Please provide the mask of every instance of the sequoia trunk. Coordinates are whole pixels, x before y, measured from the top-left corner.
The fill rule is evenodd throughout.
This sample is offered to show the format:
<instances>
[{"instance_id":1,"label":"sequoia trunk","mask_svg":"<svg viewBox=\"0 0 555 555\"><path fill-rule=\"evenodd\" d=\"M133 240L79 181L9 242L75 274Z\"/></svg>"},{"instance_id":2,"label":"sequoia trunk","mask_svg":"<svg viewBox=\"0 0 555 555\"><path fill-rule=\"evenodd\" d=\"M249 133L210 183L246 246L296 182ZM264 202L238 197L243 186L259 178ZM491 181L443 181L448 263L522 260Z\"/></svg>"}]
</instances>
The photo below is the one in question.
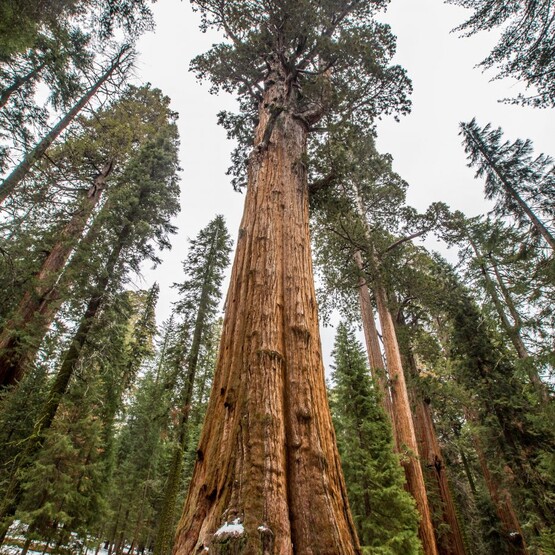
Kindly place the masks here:
<instances>
[{"instance_id":1,"label":"sequoia trunk","mask_svg":"<svg viewBox=\"0 0 555 555\"><path fill-rule=\"evenodd\" d=\"M511 555L526 555L529 553L519 521L515 511L510 493L506 487L501 486L490 472L485 454L478 438L474 435L473 440L482 473L493 504L501 524L504 539Z\"/></svg>"},{"instance_id":2,"label":"sequoia trunk","mask_svg":"<svg viewBox=\"0 0 555 555\"><path fill-rule=\"evenodd\" d=\"M410 379L409 397L414 411L413 419L421 463L427 476L438 496L441 506L432 512L438 520L437 524L443 523L447 525L442 537L438 537L437 547L440 555L465 555L466 551L462 532L458 522L456 508L448 481L445 464L433 420L429 399L424 398L418 387L419 373L416 359L411 346L406 345L403 355L403 362L408 368ZM403 313L399 311L398 322L400 326L406 326Z\"/></svg>"},{"instance_id":3,"label":"sequoia trunk","mask_svg":"<svg viewBox=\"0 0 555 555\"><path fill-rule=\"evenodd\" d=\"M222 338L213 386L189 492L178 528L174 553L187 555L205 550L210 553L241 553L334 555L361 553L350 513L326 395L312 268L308 222L308 192L303 158L306 150L307 129L287 108L276 111L276 105L285 105L290 93L285 76L276 71L275 78L268 82L249 166L249 182L226 307Z\"/></svg>"},{"instance_id":4,"label":"sequoia trunk","mask_svg":"<svg viewBox=\"0 0 555 555\"><path fill-rule=\"evenodd\" d=\"M370 368L373 377L380 391L380 395L383 407L391 422L393 427L395 424L387 377L384 363L380 347L378 334L371 302L370 293L366 280L361 273L358 282L359 292L359 300L365 340ZM363 268L361 253L357 251L354 256L355 262L360 271L362 272ZM395 431L394 438L396 439Z\"/></svg>"},{"instance_id":5,"label":"sequoia trunk","mask_svg":"<svg viewBox=\"0 0 555 555\"><path fill-rule=\"evenodd\" d=\"M418 448L399 347L392 317L387 304L387 299L385 290L379 279L375 277L374 284L374 290L383 336L387 365L390 377L392 402L395 424L394 428L397 436L397 444L402 457L401 462L404 468L406 477L408 490L415 499L418 510L421 516L419 531L420 538L426 555L434 555L438 554L424 480L423 474L418 455Z\"/></svg>"}]
</instances>

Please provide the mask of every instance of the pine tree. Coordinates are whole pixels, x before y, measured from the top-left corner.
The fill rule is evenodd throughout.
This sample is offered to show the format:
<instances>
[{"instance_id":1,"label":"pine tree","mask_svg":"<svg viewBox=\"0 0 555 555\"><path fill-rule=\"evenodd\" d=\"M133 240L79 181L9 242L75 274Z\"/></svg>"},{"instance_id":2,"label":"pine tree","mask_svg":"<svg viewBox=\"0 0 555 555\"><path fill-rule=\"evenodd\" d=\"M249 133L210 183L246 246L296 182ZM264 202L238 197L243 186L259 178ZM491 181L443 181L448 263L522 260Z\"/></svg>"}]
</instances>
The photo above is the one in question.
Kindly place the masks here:
<instances>
[{"instance_id":1,"label":"pine tree","mask_svg":"<svg viewBox=\"0 0 555 555\"><path fill-rule=\"evenodd\" d=\"M546 459L546 450L551 451L554 439L552 432L552 414L544 411L541 404L534 406L529 402L522 382L510 358L506 355L503 344L496 341L487 320L444 262L438 262L434 271L438 284L442 282L437 299L450 319L449 351L457 380L471 394L465 404L465 417L476 430L474 444L490 494L503 527L503 537L506 545L520 553L525 552L527 543L534 543L550 535L553 525L552 493L554 486ZM528 520L526 531L519 523L519 514L525 514ZM520 501L512 502L512 495ZM440 290L449 291L448 296Z\"/></svg>"},{"instance_id":2,"label":"pine tree","mask_svg":"<svg viewBox=\"0 0 555 555\"><path fill-rule=\"evenodd\" d=\"M473 118L469 124L461 124L461 133L464 138L465 151L468 155L469 166L477 166L477 177L485 176L485 187L486 199L496 199L495 210L499 216L511 216L521 225L529 224L534 234L540 235L555 252L555 238L547 223L551 223L555 213L553 201L555 189L555 175L553 171L553 160L542 154L532 160L532 144L530 140L523 141L519 139L511 144L507 141L501 144L502 128L492 129L489 124L481 129ZM532 202L539 208L533 209ZM540 217L548 218L546 223Z\"/></svg>"},{"instance_id":3,"label":"pine tree","mask_svg":"<svg viewBox=\"0 0 555 555\"><path fill-rule=\"evenodd\" d=\"M59 553L60 546L69 542L70 532L81 533L83 538L92 530L105 511L102 486L103 468L102 423L95 411L98 401L91 396L90 390L96 391L90 382L83 388L77 387L65 401L60 416L55 425L45 435L43 448L33 464L26 468L21 475L22 499L16 517L29 524L30 537L45 538L51 541L56 536L54 553Z\"/></svg>"},{"instance_id":4,"label":"pine tree","mask_svg":"<svg viewBox=\"0 0 555 555\"><path fill-rule=\"evenodd\" d=\"M173 121L175 114L169 110L169 99L148 85L141 87L129 87L119 98L93 117L82 121L82 131L64 143L54 155L57 164L63 168L63 173L74 178L72 185L82 182L86 190L78 190L79 199L74 214L56 230L53 242L42 247L48 252L34 276L23 276L29 283L4 323L0 333L0 382L3 386L16 385L35 356L41 342L58 309L69 294L68 288L80 278L94 272L90 265L91 251L99 249L95 246L91 248L102 222L118 202L118 193L108 191L109 202L99 211L86 237L82 238L83 232L101 199L105 188L110 184L119 185L128 168L130 160L168 120ZM89 185L89 173L96 167L103 168ZM69 258L77 251L76 255L68 264Z\"/></svg>"},{"instance_id":5,"label":"pine tree","mask_svg":"<svg viewBox=\"0 0 555 555\"><path fill-rule=\"evenodd\" d=\"M173 122L169 121L166 126L159 129L157 134L150 138L129 161L119 177L120 181L104 226L102 238L107 243L103 249L100 240L96 245L98 252L106 257L93 281L84 313L78 325L73 338L64 354L34 428L32 440L28 441L19 461L19 468L14 473L4 496L0 512L4 532L20 500L21 494L20 480L21 468L29 465L42 445L45 432L50 428L79 361L82 350L89 336L98 314L108 298L108 294L119 286L126 272L138 272L142 261L146 259L158 261L152 243L161 248L169 246L167 235L175 230L169 219L178 211L177 158L177 130Z\"/></svg>"},{"instance_id":6,"label":"pine tree","mask_svg":"<svg viewBox=\"0 0 555 555\"><path fill-rule=\"evenodd\" d=\"M495 221L476 219L470 220L465 218L460 214L454 214L450 232L455 234L449 238L463 247L459 257L466 265L466 280L472 279L480 284L484 292L483 305L485 309L490 305L493 318L497 317L500 327L512 344L519 359L537 393L544 403L548 402L549 392L547 385L542 382L540 371L544 365L542 347L538 348L534 339L541 334L546 337L552 330L549 324L549 309L545 310L540 307L546 303L549 304L553 288L544 285L541 270L545 260L537 249L526 247L521 233L500 221ZM541 320L541 325L536 324L538 316Z\"/></svg>"},{"instance_id":7,"label":"pine tree","mask_svg":"<svg viewBox=\"0 0 555 555\"><path fill-rule=\"evenodd\" d=\"M350 504L362 544L370 549L370 553L412 554L421 553L421 546L417 536L418 516L413 500L404 489L404 477L398 458L393 452L393 440L390 426L378 400L379 395L370 380L364 356L352 330L342 322L338 327L333 353L335 364L332 375L332 411Z\"/></svg>"},{"instance_id":8,"label":"pine tree","mask_svg":"<svg viewBox=\"0 0 555 555\"><path fill-rule=\"evenodd\" d=\"M527 88L536 89L530 97L519 95L518 100L524 104L540 107L555 107L555 92L552 75L555 68L553 36L555 31L555 8L549 0L530 0L509 2L502 0L447 0L451 3L474 10L473 16L456 28L467 36L483 31L490 31L498 28L502 29L499 41L481 64L485 68L497 67L499 77L513 77L526 83Z\"/></svg>"},{"instance_id":9,"label":"pine tree","mask_svg":"<svg viewBox=\"0 0 555 555\"><path fill-rule=\"evenodd\" d=\"M110 38L116 28L123 30L128 39L136 39L139 34L152 27L152 14L145 0L44 0L38 3L33 0L19 0L16 6L11 0L0 0L0 63L7 61L15 54L36 48L45 35L59 35L75 18L80 17L84 20L84 26L94 30L97 37L105 40Z\"/></svg>"},{"instance_id":10,"label":"pine tree","mask_svg":"<svg viewBox=\"0 0 555 555\"><path fill-rule=\"evenodd\" d=\"M159 528L154 549L154 555L167 555L171 550L174 536L175 506L182 475L185 451L189 443L190 417L192 408L193 394L197 379L197 370L202 344L209 337L208 333L214 322L218 303L221 297L221 284L224 271L229 263L229 254L231 247L231 242L222 216L218 216L200 231L196 239L192 241L184 268L187 280L177 287L182 297L177 305L177 310L184 315L185 324L191 335L190 347L186 359L186 372L179 397L179 418L176 428L175 444L163 502Z\"/></svg>"},{"instance_id":11,"label":"pine tree","mask_svg":"<svg viewBox=\"0 0 555 555\"><path fill-rule=\"evenodd\" d=\"M96 94L106 81L118 70L125 72L129 67L129 47L125 44L117 53L108 66L92 85L78 100L59 120L52 128L30 151L26 153L21 161L3 181L0 185L0 204L4 202L8 196L14 193L20 183L27 175L33 166L44 154L54 142Z\"/></svg>"}]
</instances>

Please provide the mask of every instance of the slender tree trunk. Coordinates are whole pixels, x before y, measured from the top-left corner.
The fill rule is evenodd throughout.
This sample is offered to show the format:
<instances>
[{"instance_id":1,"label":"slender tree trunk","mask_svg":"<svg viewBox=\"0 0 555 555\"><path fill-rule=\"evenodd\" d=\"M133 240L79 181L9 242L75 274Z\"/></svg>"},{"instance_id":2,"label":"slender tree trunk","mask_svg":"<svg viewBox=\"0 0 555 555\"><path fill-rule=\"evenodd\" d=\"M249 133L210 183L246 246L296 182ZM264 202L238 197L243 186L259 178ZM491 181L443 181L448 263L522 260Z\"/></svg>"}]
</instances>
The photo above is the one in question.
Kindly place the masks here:
<instances>
[{"instance_id":1,"label":"slender tree trunk","mask_svg":"<svg viewBox=\"0 0 555 555\"><path fill-rule=\"evenodd\" d=\"M183 468L184 451L187 443L182 441L187 437L187 433L183 433L174 447L164 491L164 497L160 517L160 521L153 552L154 555L166 555L170 553L173 545L175 528L175 507L180 487Z\"/></svg>"},{"instance_id":2,"label":"slender tree trunk","mask_svg":"<svg viewBox=\"0 0 555 555\"><path fill-rule=\"evenodd\" d=\"M413 420L421 462L431 480L436 486L441 505L441 520L447 525L448 529L444 536L443 541L438 541L437 545L440 555L465 555L466 551L463 535L458 521L456 508L449 485L444 461L431 413L430 400L424 398L418 390L417 384L419 379L419 374L415 357L410 344L405 350L404 361L409 370L411 378L411 386L409 390L409 397L414 408L414 415ZM404 316L401 311L398 319L400 326L405 325Z\"/></svg>"},{"instance_id":3,"label":"slender tree trunk","mask_svg":"<svg viewBox=\"0 0 555 555\"><path fill-rule=\"evenodd\" d=\"M377 385L380 392L381 401L384 409L389 418L393 428L393 436L396 441L396 435L394 430L395 420L393 417L393 411L387 376L380 346L378 334L372 306L370 293L367 282L362 273L363 267L362 257L360 251L356 251L354 256L355 262L360 272L358 281L359 291L359 300L365 340L367 352L370 368L374 381Z\"/></svg>"},{"instance_id":4,"label":"slender tree trunk","mask_svg":"<svg viewBox=\"0 0 555 555\"><path fill-rule=\"evenodd\" d=\"M27 537L24 544L20 555L27 555L27 553L31 544L31 540L32 541L30 537Z\"/></svg>"},{"instance_id":5,"label":"slender tree trunk","mask_svg":"<svg viewBox=\"0 0 555 555\"><path fill-rule=\"evenodd\" d=\"M492 475L489 469L486 457L481 446L480 441L475 435L473 439L475 449L477 453L480 466L489 493L502 527L504 540L509 549L511 555L527 555L529 552L522 531L519 520L514 509L512 498L508 490L500 485Z\"/></svg>"},{"instance_id":6,"label":"slender tree trunk","mask_svg":"<svg viewBox=\"0 0 555 555\"><path fill-rule=\"evenodd\" d=\"M25 155L23 159L20 163L5 179L0 185L0 205L15 190L19 183L23 180L37 160L41 158L46 151L67 127L110 77L121 64L124 56L128 49L124 48L112 62L108 68L96 82L62 118L58 122L43 139L41 139L33 149Z\"/></svg>"},{"instance_id":7,"label":"slender tree trunk","mask_svg":"<svg viewBox=\"0 0 555 555\"><path fill-rule=\"evenodd\" d=\"M97 537L97 546L96 546L94 555L98 555L99 552L101 548L103 542L102 537L103 539L105 529L105 525L103 525ZM88 548L87 550L87 555L88 555Z\"/></svg>"},{"instance_id":8,"label":"slender tree trunk","mask_svg":"<svg viewBox=\"0 0 555 555\"><path fill-rule=\"evenodd\" d=\"M12 84L6 88L1 91L0 96L0 109L4 107L7 103L12 95L20 89L24 85L37 77L45 66L45 62L43 62L21 77L17 75Z\"/></svg>"},{"instance_id":9,"label":"slender tree trunk","mask_svg":"<svg viewBox=\"0 0 555 555\"><path fill-rule=\"evenodd\" d=\"M307 133L304 124L286 108L277 117L271 107L277 104L287 105L290 92L281 69L275 66L260 110L254 150L249 163L249 182L229 292L220 350L213 386L189 492L178 528L174 554L187 555L208 548L210 553L325 554L336 555L361 553L350 513L326 395L312 269L308 222L308 191L304 163ZM226 523L236 523L236 529L219 528Z\"/></svg>"},{"instance_id":10,"label":"slender tree trunk","mask_svg":"<svg viewBox=\"0 0 555 555\"><path fill-rule=\"evenodd\" d=\"M473 132L469 132L468 135L474 143L489 165L495 173L508 194L513 198L529 219L536 230L546 241L553 251L555 251L555 237L549 231L524 200L520 196L506 177L499 169L495 163L488 154L482 142L476 138Z\"/></svg>"},{"instance_id":11,"label":"slender tree trunk","mask_svg":"<svg viewBox=\"0 0 555 555\"><path fill-rule=\"evenodd\" d=\"M34 280L33 290L25 292L18 306L0 334L0 387L7 387L15 384L21 380L28 364L34 357L60 303L55 291L58 280L95 207L99 201L112 167L112 162L108 162L102 169L80 204L79 208L59 234L59 238L50 251Z\"/></svg>"},{"instance_id":12,"label":"slender tree trunk","mask_svg":"<svg viewBox=\"0 0 555 555\"><path fill-rule=\"evenodd\" d=\"M472 493L475 497L477 495L477 491L476 487L470 466L464 450L460 448L460 454L463 465L464 471Z\"/></svg>"},{"instance_id":13,"label":"slender tree trunk","mask_svg":"<svg viewBox=\"0 0 555 555\"><path fill-rule=\"evenodd\" d=\"M52 538L52 534L49 534L47 540L47 541L44 547L41 555L46 555L46 554L48 551Z\"/></svg>"},{"instance_id":14,"label":"slender tree trunk","mask_svg":"<svg viewBox=\"0 0 555 555\"><path fill-rule=\"evenodd\" d=\"M438 555L435 538L422 469L418 458L419 454L406 383L395 329L390 311L387 304L386 291L377 276L374 280L374 292L381 324L387 364L390 378L393 411L395 419L395 429L397 436L397 442L402 457L401 462L404 468L406 477L408 490L415 499L421 518L419 529L419 534L426 555Z\"/></svg>"},{"instance_id":15,"label":"slender tree trunk","mask_svg":"<svg viewBox=\"0 0 555 555\"><path fill-rule=\"evenodd\" d=\"M109 542L108 555L112 554L115 543L121 515L121 513L123 506L123 500L121 500L119 505L115 522L113 527L111 536Z\"/></svg>"},{"instance_id":16,"label":"slender tree trunk","mask_svg":"<svg viewBox=\"0 0 555 555\"><path fill-rule=\"evenodd\" d=\"M127 525L129 517L129 509L127 509L125 513L123 524L115 550L115 555L121 555L122 553L125 541L125 532Z\"/></svg>"},{"instance_id":17,"label":"slender tree trunk","mask_svg":"<svg viewBox=\"0 0 555 555\"><path fill-rule=\"evenodd\" d=\"M58 539L57 540L54 548L52 552L53 555L57 555L60 554L60 548L64 543L68 537L67 530L65 525L62 525L59 531Z\"/></svg>"},{"instance_id":18,"label":"slender tree trunk","mask_svg":"<svg viewBox=\"0 0 555 555\"><path fill-rule=\"evenodd\" d=\"M159 527L154 550L154 555L166 555L170 553L173 545L175 520L176 504L182 477L184 454L187 447L189 435L189 419L201 344L206 326L206 307L210 300L210 295L212 288L211 277L216 254L218 235L217 230L212 240L210 251L207 258L197 312L190 351L187 360L187 373L184 389L181 396L182 407L178 425L178 439L175 445L165 489Z\"/></svg>"},{"instance_id":19,"label":"slender tree trunk","mask_svg":"<svg viewBox=\"0 0 555 555\"><path fill-rule=\"evenodd\" d=\"M22 493L20 480L21 470L33 461L44 440L44 434L51 426L59 406L66 392L78 362L80 355L96 316L105 298L106 291L126 240L131 230L131 223L127 223L122 229L106 264L104 271L97 284L71 343L65 354L40 414L35 423L33 434L28 440L26 446L21 455L6 489L0 509L0 534L5 526L9 527L21 498Z\"/></svg>"},{"instance_id":20,"label":"slender tree trunk","mask_svg":"<svg viewBox=\"0 0 555 555\"><path fill-rule=\"evenodd\" d=\"M496 276L496 280L502 292L503 297L505 301L505 305L499 296L495 284L492 279L484 262L484 258L474 240L469 235L469 241L479 263L480 271L484 279L485 287L486 291L489 295L498 314L502 327L504 328L516 351L519 359L524 360L529 358L529 354L523 341L520 332L522 325L522 320L516 308L494 261L490 259L492 265ZM528 364L527 369L528 375L532 384L535 388L543 403L549 402L549 394L536 369ZM514 323L512 325L507 316L505 306L509 310Z\"/></svg>"},{"instance_id":21,"label":"slender tree trunk","mask_svg":"<svg viewBox=\"0 0 555 555\"><path fill-rule=\"evenodd\" d=\"M143 524L144 508L145 510L146 500L152 468L152 458L148 467L147 476L144 484L140 508L135 527L133 532L132 541L127 555L131 555L133 551L136 541L141 531Z\"/></svg>"}]
</instances>

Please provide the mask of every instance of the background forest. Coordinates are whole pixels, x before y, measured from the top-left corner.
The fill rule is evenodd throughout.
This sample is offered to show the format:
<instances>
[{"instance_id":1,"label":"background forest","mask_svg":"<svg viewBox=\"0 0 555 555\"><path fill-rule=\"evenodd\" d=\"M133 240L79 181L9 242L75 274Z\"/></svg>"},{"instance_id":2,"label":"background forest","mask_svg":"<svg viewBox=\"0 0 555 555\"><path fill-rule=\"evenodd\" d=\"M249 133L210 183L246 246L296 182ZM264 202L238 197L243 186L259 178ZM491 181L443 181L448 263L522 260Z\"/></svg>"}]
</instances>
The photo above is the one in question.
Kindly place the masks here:
<instances>
[{"instance_id":1,"label":"background forest","mask_svg":"<svg viewBox=\"0 0 555 555\"><path fill-rule=\"evenodd\" d=\"M152 4L144 0L0 0L0 501L0 553L193 553L204 548L200 535L193 552L186 533L195 508L210 430L218 428L215 400L223 382L219 373L237 337L251 333L233 322L235 296L222 303L229 283L241 290L239 271L230 276L235 236L242 238L254 213L247 197L243 224L238 222L248 184L292 124L302 126L306 148L301 154L311 238L300 230L293 243L312 245L329 406L346 488L354 533L339 540L344 553L401 554L555 554L555 418L553 405L555 300L555 164L550 155L554 117L555 9L549 1L451 0L446 4L369 2L353 0L258 2L210 0ZM208 551L215 553L280 552L274 530L229 510L219 515ZM433 39L443 33L448 44L477 53L469 66ZM238 251L238 260L260 260L270 248L259 240L260 250ZM269 95L281 80L289 83L286 104ZM258 381L254 378L244 405L254 407ZM255 351L279 366L280 353L268 349ZM435 54L411 68L423 45ZM228 390L223 407L239 404ZM300 343L312 332L294 330ZM266 435L274 427L261 417Z\"/></svg>"}]
</instances>

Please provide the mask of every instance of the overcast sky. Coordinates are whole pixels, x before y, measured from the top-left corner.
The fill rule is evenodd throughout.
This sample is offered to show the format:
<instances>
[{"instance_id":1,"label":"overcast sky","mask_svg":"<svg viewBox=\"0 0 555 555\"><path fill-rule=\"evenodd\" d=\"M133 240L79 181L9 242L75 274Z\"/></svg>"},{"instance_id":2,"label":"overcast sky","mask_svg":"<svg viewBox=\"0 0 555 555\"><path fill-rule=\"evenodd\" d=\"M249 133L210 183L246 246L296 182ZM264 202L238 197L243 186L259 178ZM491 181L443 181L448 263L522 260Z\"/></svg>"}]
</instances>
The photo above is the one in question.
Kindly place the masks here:
<instances>
[{"instance_id":1,"label":"overcast sky","mask_svg":"<svg viewBox=\"0 0 555 555\"><path fill-rule=\"evenodd\" d=\"M486 74L475 67L489 52L496 39L495 32L470 38L460 38L450 31L465 19L468 12L461 8L444 4L439 0L392 0L388 10L380 19L390 24L398 39L398 50L394 61L406 68L413 82L412 112L398 123L389 117L378 123L378 149L393 154L395 170L409 183L408 203L422 211L432 202L440 201L471 216L488 211L483 199L483 183L473 179L473 170L468 168L458 132L458 123L476 117L480 125L491 123L504 129L507 139L528 138L533 140L536 151L554 155L555 112L499 103L499 99L516 96L523 89L521 85L507 80L490 81L494 73ZM136 76L138 82L150 82L172 99L172 108L179 113L182 177L182 211L176 222L180 232L172 240L173 250L163 255L163 264L154 270L145 269L143 281L139 280L135 284L142 289L157 280L161 288L158 312L159 323L169 316L175 293L169 285L183 279L181 264L187 253L187 238L192 238L217 214L224 214L232 238L236 238L245 196L234 192L225 173L228 166L231 143L226 140L224 130L216 125L216 114L223 109L234 109L234 100L227 95L210 96L208 83L199 84L188 70L190 60L219 40L217 35L198 31L199 15L192 12L188 0L163 0L153 6L157 29L140 40ZM322 336L325 362L329 364L329 354L333 341L333 330L323 329Z\"/></svg>"}]
</instances>

